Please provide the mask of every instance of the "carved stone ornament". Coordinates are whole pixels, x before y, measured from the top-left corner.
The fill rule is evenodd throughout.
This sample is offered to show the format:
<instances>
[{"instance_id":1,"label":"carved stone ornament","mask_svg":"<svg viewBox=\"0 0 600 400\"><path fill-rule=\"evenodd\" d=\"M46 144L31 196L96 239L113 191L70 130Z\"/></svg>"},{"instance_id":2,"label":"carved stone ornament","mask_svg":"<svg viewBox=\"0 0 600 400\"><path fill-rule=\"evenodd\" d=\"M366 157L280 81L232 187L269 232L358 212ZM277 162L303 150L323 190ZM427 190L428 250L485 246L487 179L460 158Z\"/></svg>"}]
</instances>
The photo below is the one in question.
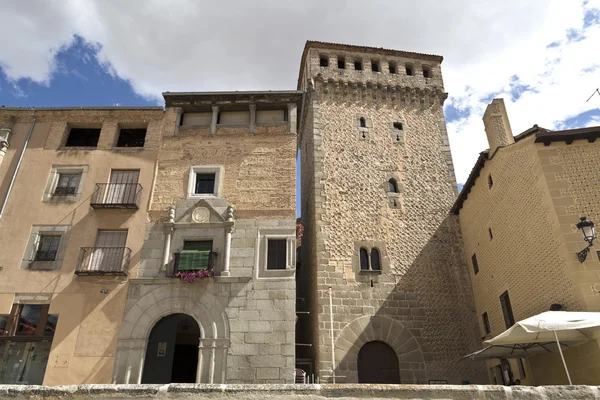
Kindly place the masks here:
<instances>
[{"instance_id":1,"label":"carved stone ornament","mask_svg":"<svg viewBox=\"0 0 600 400\"><path fill-rule=\"evenodd\" d=\"M205 223L209 222L210 216L210 212L208 208L202 207L198 207L193 210L192 215L192 220L197 223Z\"/></svg>"}]
</instances>

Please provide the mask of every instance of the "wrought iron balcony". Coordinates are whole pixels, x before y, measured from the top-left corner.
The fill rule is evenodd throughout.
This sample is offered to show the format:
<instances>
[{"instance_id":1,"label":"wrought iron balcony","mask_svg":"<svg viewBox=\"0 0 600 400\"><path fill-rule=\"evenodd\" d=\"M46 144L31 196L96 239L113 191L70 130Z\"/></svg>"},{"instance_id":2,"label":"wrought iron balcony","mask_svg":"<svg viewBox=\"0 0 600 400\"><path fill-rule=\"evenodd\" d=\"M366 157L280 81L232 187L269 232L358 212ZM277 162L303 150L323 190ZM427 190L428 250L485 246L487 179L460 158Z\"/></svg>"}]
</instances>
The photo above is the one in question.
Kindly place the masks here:
<instances>
[{"instance_id":1,"label":"wrought iron balcony","mask_svg":"<svg viewBox=\"0 0 600 400\"><path fill-rule=\"evenodd\" d=\"M103 275L119 275L123 276L127 275L131 252L130 248L124 247L82 247L79 259L75 273L77 275L86 275L90 276Z\"/></svg>"},{"instance_id":2,"label":"wrought iron balcony","mask_svg":"<svg viewBox=\"0 0 600 400\"><path fill-rule=\"evenodd\" d=\"M135 209L139 209L139 204L142 188L141 184L135 183L97 183L91 199L91 206L96 209L101 208L114 208Z\"/></svg>"}]
</instances>

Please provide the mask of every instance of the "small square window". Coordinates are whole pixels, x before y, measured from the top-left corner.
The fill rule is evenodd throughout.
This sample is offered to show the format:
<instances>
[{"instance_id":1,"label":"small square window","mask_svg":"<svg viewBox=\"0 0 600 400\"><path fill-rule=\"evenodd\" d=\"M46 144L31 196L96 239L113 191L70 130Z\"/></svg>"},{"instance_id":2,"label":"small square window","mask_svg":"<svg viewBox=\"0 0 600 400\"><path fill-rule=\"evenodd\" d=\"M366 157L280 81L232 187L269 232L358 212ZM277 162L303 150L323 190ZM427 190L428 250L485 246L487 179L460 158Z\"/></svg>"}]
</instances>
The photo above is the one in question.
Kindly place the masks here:
<instances>
[{"instance_id":1,"label":"small square window","mask_svg":"<svg viewBox=\"0 0 600 400\"><path fill-rule=\"evenodd\" d=\"M423 72L423 76L426 78L430 78L431 76L431 71L429 67L427 66L423 66L422 70Z\"/></svg>"},{"instance_id":2,"label":"small square window","mask_svg":"<svg viewBox=\"0 0 600 400\"><path fill-rule=\"evenodd\" d=\"M397 73L396 64L391 62L389 64L389 71L391 74L395 74Z\"/></svg>"},{"instance_id":3,"label":"small square window","mask_svg":"<svg viewBox=\"0 0 600 400\"><path fill-rule=\"evenodd\" d=\"M406 73L406 75L411 76L413 75L413 69L412 65L408 64L407 63L405 67Z\"/></svg>"},{"instance_id":4,"label":"small square window","mask_svg":"<svg viewBox=\"0 0 600 400\"><path fill-rule=\"evenodd\" d=\"M328 57L324 56L321 56L320 59L320 66L323 67L328 67L329 63L329 61Z\"/></svg>"},{"instance_id":5,"label":"small square window","mask_svg":"<svg viewBox=\"0 0 600 400\"><path fill-rule=\"evenodd\" d=\"M338 69L345 69L345 61L344 57L338 57L337 63L338 65Z\"/></svg>"},{"instance_id":6,"label":"small square window","mask_svg":"<svg viewBox=\"0 0 600 400\"><path fill-rule=\"evenodd\" d=\"M61 237L57 235L41 235L38 246L35 256L34 261L55 261L56 259L60 243Z\"/></svg>"},{"instance_id":7,"label":"small square window","mask_svg":"<svg viewBox=\"0 0 600 400\"><path fill-rule=\"evenodd\" d=\"M145 143L145 139L147 130L145 129L125 129L121 128L120 131L118 140L117 147L143 147Z\"/></svg>"},{"instance_id":8,"label":"small square window","mask_svg":"<svg viewBox=\"0 0 600 400\"><path fill-rule=\"evenodd\" d=\"M380 72L380 68L379 63L378 61L372 60L371 63L371 68L373 72Z\"/></svg>"},{"instance_id":9,"label":"small square window","mask_svg":"<svg viewBox=\"0 0 600 400\"><path fill-rule=\"evenodd\" d=\"M355 60L354 62L354 66L355 70L362 70L362 62L359 60Z\"/></svg>"},{"instance_id":10,"label":"small square window","mask_svg":"<svg viewBox=\"0 0 600 400\"><path fill-rule=\"evenodd\" d=\"M216 173L196 173L195 189L194 194L213 194L215 189L215 183Z\"/></svg>"},{"instance_id":11,"label":"small square window","mask_svg":"<svg viewBox=\"0 0 600 400\"><path fill-rule=\"evenodd\" d=\"M101 129L99 128L71 128L66 142L65 147L97 147L100 135Z\"/></svg>"},{"instance_id":12,"label":"small square window","mask_svg":"<svg viewBox=\"0 0 600 400\"><path fill-rule=\"evenodd\" d=\"M286 252L287 244L287 239L268 239L267 244L267 270L279 270L286 269L287 259L287 250Z\"/></svg>"},{"instance_id":13,"label":"small square window","mask_svg":"<svg viewBox=\"0 0 600 400\"><path fill-rule=\"evenodd\" d=\"M81 177L81 173L58 173L58 179L57 184L54 190L54 195L76 195L77 191Z\"/></svg>"},{"instance_id":14,"label":"small square window","mask_svg":"<svg viewBox=\"0 0 600 400\"><path fill-rule=\"evenodd\" d=\"M393 128L397 130L403 130L403 124L400 122L394 122L393 124Z\"/></svg>"}]
</instances>

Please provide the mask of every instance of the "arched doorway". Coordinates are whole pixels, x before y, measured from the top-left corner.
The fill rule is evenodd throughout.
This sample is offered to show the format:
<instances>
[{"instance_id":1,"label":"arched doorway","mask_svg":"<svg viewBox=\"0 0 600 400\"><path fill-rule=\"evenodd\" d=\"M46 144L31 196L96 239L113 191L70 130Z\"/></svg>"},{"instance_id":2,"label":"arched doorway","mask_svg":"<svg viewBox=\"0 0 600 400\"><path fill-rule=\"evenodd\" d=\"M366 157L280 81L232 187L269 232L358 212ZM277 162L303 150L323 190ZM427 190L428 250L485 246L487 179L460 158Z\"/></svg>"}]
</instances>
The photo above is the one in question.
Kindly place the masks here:
<instances>
[{"instance_id":1,"label":"arched doorway","mask_svg":"<svg viewBox=\"0 0 600 400\"><path fill-rule=\"evenodd\" d=\"M358 370L358 383L373 383L396 384L400 384L399 365L397 356L394 350L384 342L378 341L372 341L363 345L358 354L357 364Z\"/></svg>"},{"instance_id":2,"label":"arched doorway","mask_svg":"<svg viewBox=\"0 0 600 400\"><path fill-rule=\"evenodd\" d=\"M163 318L155 324L149 336L144 364L144 368L141 383L155 384L162 383L196 383L200 330L196 321L191 317L185 314L173 314Z\"/></svg>"}]
</instances>

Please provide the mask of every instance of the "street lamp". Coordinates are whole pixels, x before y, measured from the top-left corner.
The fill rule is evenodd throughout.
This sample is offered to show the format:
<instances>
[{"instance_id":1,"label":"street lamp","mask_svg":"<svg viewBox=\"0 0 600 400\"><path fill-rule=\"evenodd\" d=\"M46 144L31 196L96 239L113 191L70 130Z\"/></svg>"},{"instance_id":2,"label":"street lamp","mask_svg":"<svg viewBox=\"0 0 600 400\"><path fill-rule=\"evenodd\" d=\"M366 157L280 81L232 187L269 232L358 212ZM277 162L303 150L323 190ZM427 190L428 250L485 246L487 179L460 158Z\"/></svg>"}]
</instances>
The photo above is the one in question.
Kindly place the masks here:
<instances>
[{"instance_id":1,"label":"street lamp","mask_svg":"<svg viewBox=\"0 0 600 400\"><path fill-rule=\"evenodd\" d=\"M587 253L589 253L594 241L595 237L594 223L592 221L588 221L585 217L581 217L580 222L575 225L582 232L585 241L590 244L586 248L581 251L577 253L578 258L581 263L583 263L587 257Z\"/></svg>"}]
</instances>

